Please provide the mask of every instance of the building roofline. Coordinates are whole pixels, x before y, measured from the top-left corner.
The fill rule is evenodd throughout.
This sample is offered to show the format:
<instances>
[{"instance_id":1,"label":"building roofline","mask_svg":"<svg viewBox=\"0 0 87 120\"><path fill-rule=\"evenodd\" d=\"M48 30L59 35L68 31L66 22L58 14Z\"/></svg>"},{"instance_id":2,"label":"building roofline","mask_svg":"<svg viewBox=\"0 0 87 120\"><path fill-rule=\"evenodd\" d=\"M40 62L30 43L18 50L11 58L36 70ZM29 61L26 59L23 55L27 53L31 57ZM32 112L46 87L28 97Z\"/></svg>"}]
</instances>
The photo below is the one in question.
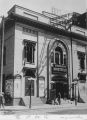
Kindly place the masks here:
<instances>
[{"instance_id":1,"label":"building roofline","mask_svg":"<svg viewBox=\"0 0 87 120\"><path fill-rule=\"evenodd\" d=\"M8 12L8 15L11 10L16 8L16 7L27 11L27 12L31 11L30 12L37 14L41 16L43 16L47 18L50 18L41 13L31 10L27 8L25 8L21 6L15 4Z\"/></svg>"},{"instance_id":2,"label":"building roofline","mask_svg":"<svg viewBox=\"0 0 87 120\"><path fill-rule=\"evenodd\" d=\"M9 17L10 17L16 21L31 25L36 26L37 28L45 29L46 30L54 33L54 32L59 32L60 35L64 35L70 37L71 36L77 39L81 39L81 40L83 39L84 40L85 39L86 41L87 37L83 35L81 35L77 33L66 31L65 30L59 28L57 28L53 26L36 20L33 20L29 18L13 13ZM53 32L53 31L55 31Z\"/></svg>"},{"instance_id":3,"label":"building roofline","mask_svg":"<svg viewBox=\"0 0 87 120\"><path fill-rule=\"evenodd\" d=\"M39 21L31 19L32 18L28 18L14 13L12 13L6 18L8 18L5 23L5 28L7 29L9 26L8 22L9 23L11 24L9 25L14 25L15 22L17 22L28 25L35 27L39 29L41 29L51 33L60 35L76 39L80 40L85 41L87 40L87 37L83 35L80 35L80 34L68 31L58 28L57 28L53 26Z\"/></svg>"}]
</instances>

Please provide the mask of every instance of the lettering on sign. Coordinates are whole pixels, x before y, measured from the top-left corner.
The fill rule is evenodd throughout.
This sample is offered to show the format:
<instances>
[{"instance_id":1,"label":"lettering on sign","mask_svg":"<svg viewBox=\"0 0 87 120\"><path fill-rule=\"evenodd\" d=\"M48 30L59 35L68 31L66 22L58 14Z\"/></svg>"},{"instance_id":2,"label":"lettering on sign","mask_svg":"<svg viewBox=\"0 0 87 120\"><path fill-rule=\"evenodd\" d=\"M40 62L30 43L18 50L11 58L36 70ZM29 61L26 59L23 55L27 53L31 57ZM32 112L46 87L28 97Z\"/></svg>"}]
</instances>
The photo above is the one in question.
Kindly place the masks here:
<instances>
[{"instance_id":1,"label":"lettering on sign","mask_svg":"<svg viewBox=\"0 0 87 120\"><path fill-rule=\"evenodd\" d=\"M63 72L63 73L67 73L67 67L66 66L54 65L53 64L52 71L53 74Z\"/></svg>"}]
</instances>

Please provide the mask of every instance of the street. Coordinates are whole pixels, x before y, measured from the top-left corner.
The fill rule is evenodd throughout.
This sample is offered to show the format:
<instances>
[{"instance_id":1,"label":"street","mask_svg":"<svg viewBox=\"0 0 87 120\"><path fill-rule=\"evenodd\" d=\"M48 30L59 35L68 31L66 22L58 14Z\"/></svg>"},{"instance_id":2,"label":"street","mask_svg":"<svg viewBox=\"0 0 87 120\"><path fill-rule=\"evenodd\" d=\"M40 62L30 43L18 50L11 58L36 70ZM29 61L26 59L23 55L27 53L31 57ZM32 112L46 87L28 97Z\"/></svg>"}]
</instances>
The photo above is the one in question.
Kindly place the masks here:
<instances>
[{"instance_id":1,"label":"street","mask_svg":"<svg viewBox=\"0 0 87 120\"><path fill-rule=\"evenodd\" d=\"M14 108L11 109L9 106L9 109L1 109L0 114L0 120L2 120L6 118L6 120L27 120L25 119L33 120L31 119L35 120L33 119L37 120L35 119L42 120L40 119L45 120L49 119L52 120L60 119L63 120L73 120L71 119L77 120L75 119L82 120L86 120L87 116L87 106L82 106L78 105L80 106L68 106L70 107L63 106L65 107L61 106L53 106L55 107L51 106L51 108L49 105L48 109L46 106L46 108L44 107L40 108L42 107L37 108L39 107L36 108L32 107L31 109L27 108L22 108L24 109L20 108L18 109L16 106L14 110Z\"/></svg>"},{"instance_id":2,"label":"street","mask_svg":"<svg viewBox=\"0 0 87 120\"><path fill-rule=\"evenodd\" d=\"M79 115L77 114L81 115L85 115L86 114L87 116L87 109L69 109L71 110L67 109L65 110L58 111L50 112L49 113L49 114L60 115L66 115L64 114L68 115L66 114L71 115Z\"/></svg>"},{"instance_id":3,"label":"street","mask_svg":"<svg viewBox=\"0 0 87 120\"><path fill-rule=\"evenodd\" d=\"M22 110L24 109L16 110L4 110L0 111L2 113L0 114L7 115L20 115L18 116L23 115L45 115L43 114L50 115L79 115L77 114L82 115L86 115L87 113L87 107L77 106L73 106L75 107L67 108L68 107L64 108L60 107L61 108L56 107L52 108L46 108L32 109L26 109Z\"/></svg>"}]
</instances>

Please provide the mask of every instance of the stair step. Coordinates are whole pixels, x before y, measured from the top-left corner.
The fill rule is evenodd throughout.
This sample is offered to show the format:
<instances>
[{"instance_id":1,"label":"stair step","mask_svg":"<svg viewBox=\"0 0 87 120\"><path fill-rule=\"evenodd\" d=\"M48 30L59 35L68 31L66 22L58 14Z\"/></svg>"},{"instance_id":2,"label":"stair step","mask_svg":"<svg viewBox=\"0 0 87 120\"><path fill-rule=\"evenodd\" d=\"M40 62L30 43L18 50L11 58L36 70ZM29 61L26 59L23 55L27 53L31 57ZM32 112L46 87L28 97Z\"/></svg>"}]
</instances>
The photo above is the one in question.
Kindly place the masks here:
<instances>
[{"instance_id":1,"label":"stair step","mask_svg":"<svg viewBox=\"0 0 87 120\"><path fill-rule=\"evenodd\" d=\"M31 97L31 103L33 106L38 105L42 105L46 103L46 99L43 99L35 97ZM24 97L23 100L24 104L27 106L29 106L30 98L28 97Z\"/></svg>"}]
</instances>

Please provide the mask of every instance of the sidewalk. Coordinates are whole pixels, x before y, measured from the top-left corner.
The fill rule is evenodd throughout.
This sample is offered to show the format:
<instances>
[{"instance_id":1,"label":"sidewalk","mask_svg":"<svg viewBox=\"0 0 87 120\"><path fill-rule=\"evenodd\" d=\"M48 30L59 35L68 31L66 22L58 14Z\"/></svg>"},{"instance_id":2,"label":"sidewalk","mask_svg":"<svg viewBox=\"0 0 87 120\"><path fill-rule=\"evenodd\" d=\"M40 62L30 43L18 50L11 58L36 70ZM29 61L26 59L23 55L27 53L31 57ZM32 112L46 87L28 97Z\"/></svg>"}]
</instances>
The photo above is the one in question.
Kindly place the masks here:
<instances>
[{"instance_id":1,"label":"sidewalk","mask_svg":"<svg viewBox=\"0 0 87 120\"><path fill-rule=\"evenodd\" d=\"M5 106L3 110L3 108L0 108L0 111L4 111L2 110L9 111L16 111L29 110L38 110L42 109L40 110L45 109L83 109L87 108L87 103L77 103L77 107L74 103L72 104L69 103L67 104L55 105L47 104L36 106L31 105L31 108L30 108L26 106Z\"/></svg>"}]
</instances>

